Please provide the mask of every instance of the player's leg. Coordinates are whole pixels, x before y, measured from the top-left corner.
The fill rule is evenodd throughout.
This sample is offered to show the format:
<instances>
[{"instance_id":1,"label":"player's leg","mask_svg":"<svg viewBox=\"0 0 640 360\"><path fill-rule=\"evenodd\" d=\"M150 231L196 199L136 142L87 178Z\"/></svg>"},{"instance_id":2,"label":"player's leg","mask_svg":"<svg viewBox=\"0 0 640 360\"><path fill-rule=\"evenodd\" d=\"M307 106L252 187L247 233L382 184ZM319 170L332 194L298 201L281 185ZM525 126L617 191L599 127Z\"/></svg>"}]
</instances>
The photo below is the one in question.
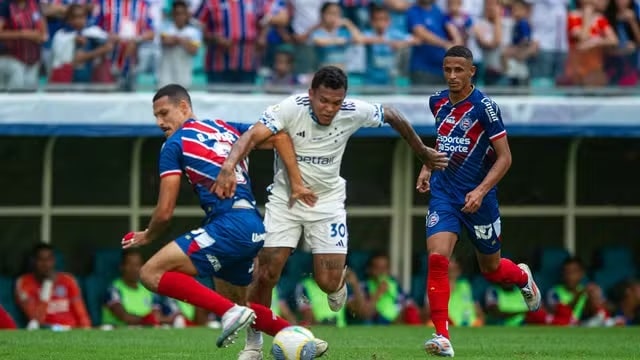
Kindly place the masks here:
<instances>
[{"instance_id":1,"label":"player's leg","mask_svg":"<svg viewBox=\"0 0 640 360\"><path fill-rule=\"evenodd\" d=\"M328 302L332 311L338 311L345 305L347 298L347 290L345 281L346 269L346 256L348 249L348 233L346 221L346 212L343 207L338 210L336 214L322 220L305 223L304 228L304 234L305 240L310 246L313 256L313 268L314 278L319 287L328 295Z\"/></svg>"},{"instance_id":2,"label":"player's leg","mask_svg":"<svg viewBox=\"0 0 640 360\"><path fill-rule=\"evenodd\" d=\"M426 242L428 257L428 266L426 290L431 313L431 319L435 328L435 335L425 343L425 350L432 355L450 357L454 355L453 348L449 339L448 318L448 307L451 289L448 276L449 260L457 243L458 235L461 229L460 222L456 214L456 209L450 204L448 200L432 197L429 206L429 212L426 217Z\"/></svg>"},{"instance_id":3,"label":"player's leg","mask_svg":"<svg viewBox=\"0 0 640 360\"><path fill-rule=\"evenodd\" d=\"M541 295L529 268L526 264L516 264L510 260L501 256L501 222L498 205L495 195L489 195L483 200L483 204L475 214L467 214L463 215L463 221L473 241L480 270L484 277L491 283L510 285L515 284L520 288L530 310L534 311L539 309L541 301Z\"/></svg>"}]
</instances>

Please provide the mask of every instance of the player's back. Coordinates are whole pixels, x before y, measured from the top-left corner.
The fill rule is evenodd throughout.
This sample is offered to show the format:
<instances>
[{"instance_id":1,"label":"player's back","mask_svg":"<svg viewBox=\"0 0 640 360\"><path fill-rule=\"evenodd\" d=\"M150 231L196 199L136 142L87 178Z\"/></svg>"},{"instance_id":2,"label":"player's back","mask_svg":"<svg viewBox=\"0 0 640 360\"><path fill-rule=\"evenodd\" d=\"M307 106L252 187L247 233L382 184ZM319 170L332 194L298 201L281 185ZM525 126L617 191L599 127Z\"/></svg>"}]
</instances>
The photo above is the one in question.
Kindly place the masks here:
<instances>
[{"instance_id":1,"label":"player's back","mask_svg":"<svg viewBox=\"0 0 640 360\"><path fill-rule=\"evenodd\" d=\"M248 172L248 160L243 160L236 168L237 187L234 199L220 199L209 190L217 177L221 167L235 142L241 135L238 129L222 120L189 120L177 131L171 136L163 146L162 152L172 152L176 149L181 150L176 154L170 154L169 158L177 158L180 169L186 176L199 198L200 204L205 212L209 216L230 210L234 202L243 199L255 205L255 201L251 188Z\"/></svg>"},{"instance_id":2,"label":"player's back","mask_svg":"<svg viewBox=\"0 0 640 360\"><path fill-rule=\"evenodd\" d=\"M447 153L449 158L449 166L443 171L437 171L433 173L431 184L432 190L446 192L458 202L464 204L464 199L467 193L477 187L483 180L495 162L496 156L492 141L506 135L499 108L494 102L475 88L468 97L454 104L449 100L449 90L442 91L435 94L429 99L429 107L435 119L437 134L436 146L438 151Z\"/></svg>"}]
</instances>

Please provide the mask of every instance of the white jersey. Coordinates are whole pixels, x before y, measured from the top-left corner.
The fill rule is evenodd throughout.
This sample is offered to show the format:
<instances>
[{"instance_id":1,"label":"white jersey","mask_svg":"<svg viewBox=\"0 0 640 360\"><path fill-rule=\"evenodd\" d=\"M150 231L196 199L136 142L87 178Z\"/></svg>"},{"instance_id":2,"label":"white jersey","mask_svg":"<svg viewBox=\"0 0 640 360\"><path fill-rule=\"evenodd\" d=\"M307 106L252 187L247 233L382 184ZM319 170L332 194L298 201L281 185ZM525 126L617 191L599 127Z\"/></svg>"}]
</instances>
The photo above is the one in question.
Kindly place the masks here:
<instances>
[{"instance_id":1,"label":"white jersey","mask_svg":"<svg viewBox=\"0 0 640 360\"><path fill-rule=\"evenodd\" d=\"M360 100L346 99L331 124L327 126L321 125L317 122L310 106L310 98L305 94L291 96L280 103L269 107L262 115L260 121L273 132L285 131L292 138L299 167L304 181L318 196L318 202L313 209L320 212L334 212L336 203L343 204L346 198L346 181L340 177L340 170L343 154L350 136L362 127L381 127L384 122L384 112L381 104L371 104ZM290 189L287 172L281 160L276 156L274 175L274 183L271 188L270 201L288 203Z\"/></svg>"}]
</instances>

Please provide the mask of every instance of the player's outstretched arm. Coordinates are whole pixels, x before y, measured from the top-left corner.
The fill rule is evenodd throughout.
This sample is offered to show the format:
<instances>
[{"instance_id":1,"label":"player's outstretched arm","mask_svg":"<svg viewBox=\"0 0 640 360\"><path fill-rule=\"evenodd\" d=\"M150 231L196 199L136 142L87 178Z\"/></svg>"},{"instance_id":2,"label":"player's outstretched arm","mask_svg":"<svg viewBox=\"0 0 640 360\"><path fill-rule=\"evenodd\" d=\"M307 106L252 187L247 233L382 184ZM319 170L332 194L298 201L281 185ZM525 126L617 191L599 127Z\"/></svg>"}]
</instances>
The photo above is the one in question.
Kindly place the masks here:
<instances>
[{"instance_id":1,"label":"player's outstretched arm","mask_svg":"<svg viewBox=\"0 0 640 360\"><path fill-rule=\"evenodd\" d=\"M384 108L384 120L400 134L410 146L419 159L429 168L435 170L443 169L447 166L448 160L446 154L438 152L434 149L426 146L414 130L409 121L398 110L391 106L385 105Z\"/></svg>"},{"instance_id":2,"label":"player's outstretched arm","mask_svg":"<svg viewBox=\"0 0 640 360\"><path fill-rule=\"evenodd\" d=\"M285 166L288 176L291 188L291 194L289 203L289 207L291 207L299 200L309 206L313 207L317 201L317 197L311 189L307 188L304 184L300 169L299 169L292 140L286 132L281 131L266 141L272 142L274 147Z\"/></svg>"},{"instance_id":3,"label":"player's outstretched arm","mask_svg":"<svg viewBox=\"0 0 640 360\"><path fill-rule=\"evenodd\" d=\"M240 161L245 158L256 145L262 143L268 138L273 135L273 132L261 122L258 122L242 135L240 137L233 146L230 152L222 166L216 179L216 181L211 189L219 198L230 198L235 194L236 182L235 168Z\"/></svg>"}]
</instances>

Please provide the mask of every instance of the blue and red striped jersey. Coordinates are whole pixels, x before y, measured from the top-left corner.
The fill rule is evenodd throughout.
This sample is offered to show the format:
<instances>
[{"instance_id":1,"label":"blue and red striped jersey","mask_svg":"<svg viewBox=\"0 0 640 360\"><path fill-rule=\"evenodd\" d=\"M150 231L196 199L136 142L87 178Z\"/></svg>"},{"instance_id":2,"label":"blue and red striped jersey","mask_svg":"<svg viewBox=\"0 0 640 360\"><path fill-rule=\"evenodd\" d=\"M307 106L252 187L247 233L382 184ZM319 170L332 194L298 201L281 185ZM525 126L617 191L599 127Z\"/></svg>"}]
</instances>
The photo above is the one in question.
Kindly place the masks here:
<instances>
[{"instance_id":1,"label":"blue and red striped jersey","mask_svg":"<svg viewBox=\"0 0 640 360\"><path fill-rule=\"evenodd\" d=\"M259 21L266 15L273 15L285 8L285 4L279 0L247 0L243 1L231 0L203 0L194 16L204 25L204 31L229 39L235 44L228 49L223 49L214 45L208 46L205 61L205 70L219 72L228 70L255 71L257 66L256 57L256 43L260 30Z\"/></svg>"},{"instance_id":2,"label":"blue and red striped jersey","mask_svg":"<svg viewBox=\"0 0 640 360\"><path fill-rule=\"evenodd\" d=\"M237 188L233 199L221 199L211 192L210 189L218 175L220 169L235 142L240 137L241 133L247 131L250 125L240 124L231 124L221 120L188 120L183 126L168 138L161 148L159 166L160 177L185 174L194 191L199 198L200 204L208 217L230 210L234 202L241 199L247 200L255 205L255 199L251 189L248 171L248 160L241 161L236 168Z\"/></svg>"},{"instance_id":3,"label":"blue and red striped jersey","mask_svg":"<svg viewBox=\"0 0 640 360\"><path fill-rule=\"evenodd\" d=\"M449 98L449 91L445 90L432 95L429 100L429 108L435 118L437 134L436 146L438 151L447 153L449 158L449 166L443 171L434 171L431 180L432 191L442 191L449 194L457 203L464 204L466 194L477 187L484 179L496 160L496 155L492 142L507 135L502 119L501 112L496 103L475 88L466 99L453 104Z\"/></svg>"}]
</instances>

